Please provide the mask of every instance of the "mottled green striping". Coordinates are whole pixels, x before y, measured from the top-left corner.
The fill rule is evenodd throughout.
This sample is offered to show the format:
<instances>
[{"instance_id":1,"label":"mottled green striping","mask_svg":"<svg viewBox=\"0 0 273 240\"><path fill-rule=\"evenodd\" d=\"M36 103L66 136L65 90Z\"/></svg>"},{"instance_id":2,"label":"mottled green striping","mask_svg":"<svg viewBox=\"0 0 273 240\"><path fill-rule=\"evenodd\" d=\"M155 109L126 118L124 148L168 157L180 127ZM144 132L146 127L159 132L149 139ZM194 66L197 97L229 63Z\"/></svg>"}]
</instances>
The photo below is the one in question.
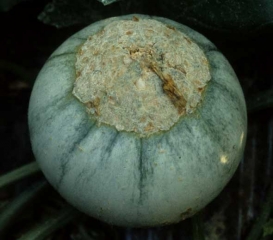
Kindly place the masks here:
<instances>
[{"instance_id":1,"label":"mottled green striping","mask_svg":"<svg viewBox=\"0 0 273 240\"><path fill-rule=\"evenodd\" d=\"M138 186L140 194L139 197L139 205L143 204L145 200L149 193L148 191L147 193L147 187L151 185L153 183L154 159L150 157L151 153L154 149L150 146L154 144L154 143L153 139L147 138L139 138L140 143L139 152L139 164L138 168L139 174L139 182Z\"/></svg>"},{"instance_id":2,"label":"mottled green striping","mask_svg":"<svg viewBox=\"0 0 273 240\"><path fill-rule=\"evenodd\" d=\"M123 136L118 132L116 131L113 135L112 133L111 139L108 139L109 144L106 147L99 159L100 159L100 161L97 167L93 169L88 169L84 168L83 169L77 177L77 181L76 182L80 181L85 183L91 180L94 175L95 175L97 171L102 170L103 170L108 163L107 160L111 157L111 153L117 142L117 139L121 136ZM93 133L89 134L92 135L92 134ZM92 170L92 172L90 171Z\"/></svg>"},{"instance_id":3,"label":"mottled green striping","mask_svg":"<svg viewBox=\"0 0 273 240\"><path fill-rule=\"evenodd\" d=\"M72 35L71 40L74 39L76 39L86 41L88 39L86 38L73 36Z\"/></svg>"},{"instance_id":4,"label":"mottled green striping","mask_svg":"<svg viewBox=\"0 0 273 240\"><path fill-rule=\"evenodd\" d=\"M139 151L139 164L138 168L139 174L139 182L138 186L140 194L139 197L139 204L142 204L143 200L143 195L144 181L144 177L146 177L143 169L143 140L141 137L139 140L140 144Z\"/></svg>"},{"instance_id":5,"label":"mottled green striping","mask_svg":"<svg viewBox=\"0 0 273 240\"><path fill-rule=\"evenodd\" d=\"M205 101L207 106L214 106L212 105L215 101L219 101L220 95L224 100L225 107L227 107L229 111L230 109L229 113L232 118L234 114L239 115L241 120L242 125L246 120L246 116L244 110L244 104L241 100L239 96L228 88L224 83L217 82L213 79L208 87L207 92L208 96ZM230 124L237 124L237 122L230 122L217 110L213 115L204 111L199 111L200 116L205 124L210 130L206 132L213 137L215 144L221 144L222 151L226 151L226 146L225 142L229 142L230 134ZM210 111L214 110L208 108Z\"/></svg>"},{"instance_id":6,"label":"mottled green striping","mask_svg":"<svg viewBox=\"0 0 273 240\"><path fill-rule=\"evenodd\" d=\"M109 144L108 145L104 151L103 155L100 157L101 161L101 165L99 166L103 167L103 164L107 164L107 160L110 158L111 154L112 151L115 146L116 142L117 144L117 139L120 134L121 133L117 131L116 130L114 134L112 134L111 139L108 139Z\"/></svg>"},{"instance_id":7,"label":"mottled green striping","mask_svg":"<svg viewBox=\"0 0 273 240\"><path fill-rule=\"evenodd\" d=\"M94 122L90 127L90 125L88 119L86 118L84 122L81 122L81 124L79 126L75 127L75 132L79 135L75 136L75 137L73 142L71 142L69 147L68 147L66 152L64 152L60 158L61 159L56 159L56 161L60 161L60 164L61 174L58 181L57 186L56 184L57 190L58 190L61 185L64 178L68 171L69 171L68 164L72 156L77 148L80 144L90 133L93 127L94 128L96 126Z\"/></svg>"},{"instance_id":8,"label":"mottled green striping","mask_svg":"<svg viewBox=\"0 0 273 240\"><path fill-rule=\"evenodd\" d=\"M162 139L165 141L164 145L167 144L172 153L172 156L171 161L175 168L177 174L182 173L182 171L179 161L180 163L181 155L181 150L178 148L176 146L177 139L173 139L171 134L166 134L164 138ZM187 145L187 142L186 143Z\"/></svg>"},{"instance_id":9,"label":"mottled green striping","mask_svg":"<svg viewBox=\"0 0 273 240\"><path fill-rule=\"evenodd\" d=\"M34 119L38 122L39 121L41 125L46 125L53 121L56 116L55 111L59 111L60 113L63 111L72 104L75 100L73 99L66 99L66 96L62 96L56 99L55 99L46 106L39 109L41 110L32 118Z\"/></svg>"},{"instance_id":10,"label":"mottled green striping","mask_svg":"<svg viewBox=\"0 0 273 240\"><path fill-rule=\"evenodd\" d=\"M54 114L56 111L60 111L58 112L61 113L71 106L71 104L76 100L72 99L64 101L63 101L66 97L67 96L63 96L56 99L55 99L48 105L39 109L36 114L32 111L28 114L32 115L29 117L34 121L36 122L35 125L37 124L41 127L45 127L51 125L52 122L54 122L54 119L58 117L58 115ZM30 127L30 137L33 138L34 133L32 127Z\"/></svg>"},{"instance_id":11,"label":"mottled green striping","mask_svg":"<svg viewBox=\"0 0 273 240\"><path fill-rule=\"evenodd\" d=\"M96 172L98 168L96 168L92 169L92 173L90 168L83 168L81 172L78 174L75 182L75 186L74 186L76 189L77 185L82 185L84 183L88 182ZM90 135L92 136L96 130L96 128L92 128L91 130L90 128ZM88 138L86 137L83 140Z\"/></svg>"},{"instance_id":12,"label":"mottled green striping","mask_svg":"<svg viewBox=\"0 0 273 240\"><path fill-rule=\"evenodd\" d=\"M205 55L210 52L214 51L218 51L217 47L213 45L197 45L204 51Z\"/></svg>"},{"instance_id":13,"label":"mottled green striping","mask_svg":"<svg viewBox=\"0 0 273 240\"><path fill-rule=\"evenodd\" d=\"M206 119L203 115L202 118L202 122L201 120L202 127L201 127L205 133L215 145L219 147L224 153L226 145L222 144L221 139L221 137L222 133L214 130L214 126L210 119Z\"/></svg>"},{"instance_id":14,"label":"mottled green striping","mask_svg":"<svg viewBox=\"0 0 273 240\"><path fill-rule=\"evenodd\" d=\"M229 96L229 101L232 101L232 104L229 106L232 107L238 115L239 113L240 115L240 116L245 122L247 121L246 117L245 104L241 99L241 97L236 93L227 87L225 84L218 81L216 81L213 79L212 78L211 84L219 90L223 92L226 95L224 96Z\"/></svg>"},{"instance_id":15,"label":"mottled green striping","mask_svg":"<svg viewBox=\"0 0 273 240\"><path fill-rule=\"evenodd\" d=\"M54 59L68 55L74 55L77 53L75 52L66 52L64 53L58 54L50 56L48 60L46 61L48 62Z\"/></svg>"}]
</instances>

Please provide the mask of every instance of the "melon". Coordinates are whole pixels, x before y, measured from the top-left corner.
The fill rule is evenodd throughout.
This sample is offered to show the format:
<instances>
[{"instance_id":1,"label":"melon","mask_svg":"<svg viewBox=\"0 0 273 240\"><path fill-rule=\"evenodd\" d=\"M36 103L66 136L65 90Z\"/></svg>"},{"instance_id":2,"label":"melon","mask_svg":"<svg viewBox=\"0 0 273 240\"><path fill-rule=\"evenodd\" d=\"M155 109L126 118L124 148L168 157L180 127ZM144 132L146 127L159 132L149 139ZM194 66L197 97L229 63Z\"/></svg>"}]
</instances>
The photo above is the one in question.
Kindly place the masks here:
<instances>
[{"instance_id":1,"label":"melon","mask_svg":"<svg viewBox=\"0 0 273 240\"><path fill-rule=\"evenodd\" d=\"M232 177L243 155L245 145L247 124L246 105L241 87L235 73L227 60L208 39L190 28L166 18L134 14L110 18L93 23L69 38L51 55L39 73L32 91L29 107L29 125L32 148L36 159L45 176L51 184L69 203L90 216L113 225L132 227L142 227L159 226L176 223L193 215L203 208L219 194Z\"/></svg>"}]
</instances>

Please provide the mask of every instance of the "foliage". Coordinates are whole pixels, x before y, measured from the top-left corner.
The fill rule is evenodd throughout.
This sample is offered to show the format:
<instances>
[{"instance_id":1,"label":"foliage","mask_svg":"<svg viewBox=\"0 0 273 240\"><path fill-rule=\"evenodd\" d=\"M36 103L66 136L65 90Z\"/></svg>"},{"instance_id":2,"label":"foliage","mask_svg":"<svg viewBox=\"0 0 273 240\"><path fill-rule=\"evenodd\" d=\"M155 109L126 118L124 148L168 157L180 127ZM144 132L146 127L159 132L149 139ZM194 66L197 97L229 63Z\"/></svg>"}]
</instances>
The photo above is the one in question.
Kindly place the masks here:
<instances>
[{"instance_id":1,"label":"foliage","mask_svg":"<svg viewBox=\"0 0 273 240\"><path fill-rule=\"evenodd\" d=\"M273 219L271 218L263 227L263 237L270 235L273 235Z\"/></svg>"}]
</instances>

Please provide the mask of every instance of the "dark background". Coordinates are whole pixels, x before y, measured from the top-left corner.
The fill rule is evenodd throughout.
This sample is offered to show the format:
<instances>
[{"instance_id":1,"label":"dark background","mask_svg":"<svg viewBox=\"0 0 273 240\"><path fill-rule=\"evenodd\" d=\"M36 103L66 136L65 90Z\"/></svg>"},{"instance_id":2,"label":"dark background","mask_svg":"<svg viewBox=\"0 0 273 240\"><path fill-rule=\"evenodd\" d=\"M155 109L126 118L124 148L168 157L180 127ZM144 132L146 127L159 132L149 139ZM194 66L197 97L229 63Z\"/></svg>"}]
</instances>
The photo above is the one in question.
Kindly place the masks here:
<instances>
[{"instance_id":1,"label":"dark background","mask_svg":"<svg viewBox=\"0 0 273 240\"><path fill-rule=\"evenodd\" d=\"M9 1L0 1L0 137L0 175L34 160L29 140L27 121L27 109L32 86L39 71L52 52L65 40L74 33L95 21L109 17L133 13L147 14L167 17L192 27L210 39L227 58L236 72L243 89L247 103L248 111L248 134L245 155L235 175L220 195L204 209L200 215L206 240L214 240L273 239L273 235L262 238L265 227L273 230L273 225L271 221L273 200L266 200L272 195L273 153L273 40L273 1L244 0L240 1L226 0L183 1L173 0L144 1L122 0L106 6L95 0L62 0L51 1L47 0ZM47 239L168 239L193 239L192 220L186 220L179 224L166 227L140 230L117 228L100 222L92 218L82 217L81 221L73 221L58 230ZM4 239L16 239L24 232L44 221L52 214L57 214L59 206L56 200L64 204L53 189L49 189L43 197L24 210L13 225L13 231L9 231ZM4 205L12 201L33 184L42 180L43 176L39 174L20 181L4 189L0 189L0 215ZM249 238L252 229L256 227L255 223L264 210L268 212L268 216L260 227L261 231L258 238Z\"/></svg>"}]
</instances>

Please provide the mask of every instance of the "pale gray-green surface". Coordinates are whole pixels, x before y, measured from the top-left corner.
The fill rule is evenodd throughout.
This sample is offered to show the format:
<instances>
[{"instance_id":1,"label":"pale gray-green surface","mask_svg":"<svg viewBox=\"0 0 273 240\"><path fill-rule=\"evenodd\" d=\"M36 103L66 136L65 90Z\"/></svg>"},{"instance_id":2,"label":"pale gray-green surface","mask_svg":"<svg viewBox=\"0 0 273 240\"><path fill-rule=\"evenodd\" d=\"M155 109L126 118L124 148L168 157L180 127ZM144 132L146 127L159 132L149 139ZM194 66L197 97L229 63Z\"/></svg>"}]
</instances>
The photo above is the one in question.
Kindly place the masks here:
<instances>
[{"instance_id":1,"label":"pale gray-green surface","mask_svg":"<svg viewBox=\"0 0 273 240\"><path fill-rule=\"evenodd\" d=\"M185 33L204 50L210 64L212 78L205 92L204 100L193 114L181 118L179 122L168 131L153 135L147 138L140 138L135 134L123 132L118 132L114 127L102 126L98 127L89 117L86 112L85 106L72 95L72 91L75 78L75 55L77 50L87 37L101 29L116 18L94 23L71 37L54 52L41 71L36 81L31 97L29 109L29 121L31 140L34 154L42 170L49 181L67 201L82 211L94 217L116 225L131 226L147 226L162 225L179 221L193 214L202 208L214 198L223 188L232 176L238 165L244 151L247 124L245 103L241 88L234 72L227 61L211 42L201 35L185 26L163 18L151 17L162 22L175 27ZM138 15L134 14L117 18L130 19L134 16L149 18L149 16Z\"/></svg>"}]
</instances>

